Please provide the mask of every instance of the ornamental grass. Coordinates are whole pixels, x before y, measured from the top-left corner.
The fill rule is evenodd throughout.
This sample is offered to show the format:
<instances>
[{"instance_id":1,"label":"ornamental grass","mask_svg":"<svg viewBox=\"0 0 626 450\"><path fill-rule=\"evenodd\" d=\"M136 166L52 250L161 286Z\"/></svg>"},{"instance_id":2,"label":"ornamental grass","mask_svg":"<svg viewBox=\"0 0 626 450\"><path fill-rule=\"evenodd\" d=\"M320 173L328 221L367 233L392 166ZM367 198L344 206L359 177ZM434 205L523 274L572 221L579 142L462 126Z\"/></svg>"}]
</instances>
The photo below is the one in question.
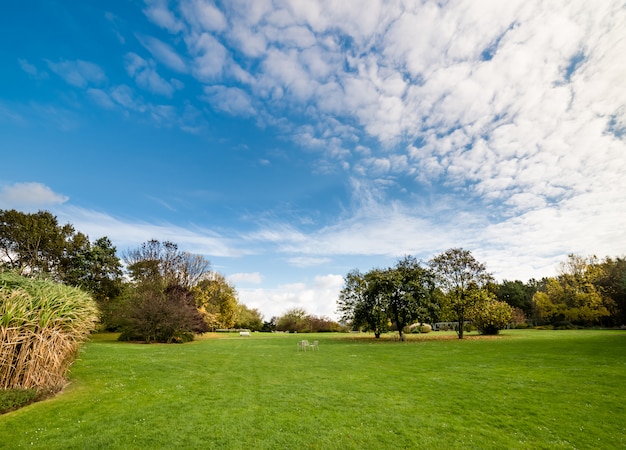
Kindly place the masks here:
<instances>
[{"instance_id":1,"label":"ornamental grass","mask_svg":"<svg viewBox=\"0 0 626 450\"><path fill-rule=\"evenodd\" d=\"M0 273L0 389L35 389L41 393L51 393L62 389L66 382L66 375L77 354L80 345L94 329L98 318L98 310L96 304L90 295L80 289L59 284L49 280L28 278L9 272Z\"/></svg>"}]
</instances>

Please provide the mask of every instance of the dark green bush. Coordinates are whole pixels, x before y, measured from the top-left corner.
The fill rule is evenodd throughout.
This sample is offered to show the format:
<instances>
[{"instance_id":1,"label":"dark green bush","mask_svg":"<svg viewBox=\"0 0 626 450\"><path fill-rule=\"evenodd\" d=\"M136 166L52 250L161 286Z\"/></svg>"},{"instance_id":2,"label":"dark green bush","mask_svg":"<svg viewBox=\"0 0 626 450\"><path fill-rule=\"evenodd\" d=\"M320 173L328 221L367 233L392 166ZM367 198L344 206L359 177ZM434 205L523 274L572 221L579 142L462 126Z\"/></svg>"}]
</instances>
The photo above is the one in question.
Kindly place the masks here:
<instances>
[{"instance_id":1,"label":"dark green bush","mask_svg":"<svg viewBox=\"0 0 626 450\"><path fill-rule=\"evenodd\" d=\"M37 396L37 389L9 389L7 390L0 390L0 414L13 410L26 405L35 400Z\"/></svg>"}]
</instances>

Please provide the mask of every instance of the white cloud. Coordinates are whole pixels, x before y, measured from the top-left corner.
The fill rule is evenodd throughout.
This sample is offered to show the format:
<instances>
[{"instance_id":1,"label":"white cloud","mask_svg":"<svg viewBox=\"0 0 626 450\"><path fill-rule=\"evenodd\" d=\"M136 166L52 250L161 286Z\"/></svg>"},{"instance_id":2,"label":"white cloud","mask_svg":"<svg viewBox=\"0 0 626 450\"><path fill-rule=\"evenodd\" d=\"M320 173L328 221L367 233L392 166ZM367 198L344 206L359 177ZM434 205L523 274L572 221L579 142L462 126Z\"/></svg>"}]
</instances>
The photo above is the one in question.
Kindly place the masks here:
<instances>
[{"instance_id":1,"label":"white cloud","mask_svg":"<svg viewBox=\"0 0 626 450\"><path fill-rule=\"evenodd\" d=\"M125 58L126 62L126 69L129 75L134 78L138 86L153 93L163 95L167 97L171 97L176 89L173 83L168 82L159 75L153 65L136 54L134 53L128 53Z\"/></svg>"},{"instance_id":2,"label":"white cloud","mask_svg":"<svg viewBox=\"0 0 626 450\"><path fill-rule=\"evenodd\" d=\"M57 63L50 61L46 61L50 69L70 84L77 87L83 88L93 84L101 84L107 81L104 71L96 64L82 60L70 61L61 61Z\"/></svg>"},{"instance_id":3,"label":"white cloud","mask_svg":"<svg viewBox=\"0 0 626 450\"><path fill-rule=\"evenodd\" d=\"M183 30L183 25L168 8L169 0L146 0L147 7L143 11L151 21L157 25L173 33L177 33Z\"/></svg>"},{"instance_id":4,"label":"white cloud","mask_svg":"<svg viewBox=\"0 0 626 450\"><path fill-rule=\"evenodd\" d=\"M137 37L142 44L153 56L156 60L173 70L181 73L185 73L188 71L187 64L183 58L168 44L158 39L151 36L137 34Z\"/></svg>"},{"instance_id":5,"label":"white cloud","mask_svg":"<svg viewBox=\"0 0 626 450\"><path fill-rule=\"evenodd\" d=\"M254 115L255 111L251 103L251 100L247 93L241 89L233 87L219 86L208 86L204 88L207 101L216 109L232 115L247 116Z\"/></svg>"},{"instance_id":6,"label":"white cloud","mask_svg":"<svg viewBox=\"0 0 626 450\"><path fill-rule=\"evenodd\" d=\"M43 184L35 182L29 182L25 183L17 183L0 187L0 209L14 209L31 211L32 209L44 208L48 206L62 204L68 201L69 197L55 192L50 188Z\"/></svg>"},{"instance_id":7,"label":"white cloud","mask_svg":"<svg viewBox=\"0 0 626 450\"><path fill-rule=\"evenodd\" d=\"M275 288L260 288L250 289L246 288L238 289L240 301L248 307L257 309L264 314L264 319L268 320L274 316L280 316L290 309L295 308L303 308L310 314L318 316L326 316L336 320L336 301L343 284L343 275L332 274L316 275L312 281L305 283L297 283L281 285Z\"/></svg>"},{"instance_id":8,"label":"white cloud","mask_svg":"<svg viewBox=\"0 0 626 450\"><path fill-rule=\"evenodd\" d=\"M236 273L232 274L227 277L229 281L235 284L243 283L244 284L260 284L263 280L263 276L258 272L254 272L250 273Z\"/></svg>"}]
</instances>

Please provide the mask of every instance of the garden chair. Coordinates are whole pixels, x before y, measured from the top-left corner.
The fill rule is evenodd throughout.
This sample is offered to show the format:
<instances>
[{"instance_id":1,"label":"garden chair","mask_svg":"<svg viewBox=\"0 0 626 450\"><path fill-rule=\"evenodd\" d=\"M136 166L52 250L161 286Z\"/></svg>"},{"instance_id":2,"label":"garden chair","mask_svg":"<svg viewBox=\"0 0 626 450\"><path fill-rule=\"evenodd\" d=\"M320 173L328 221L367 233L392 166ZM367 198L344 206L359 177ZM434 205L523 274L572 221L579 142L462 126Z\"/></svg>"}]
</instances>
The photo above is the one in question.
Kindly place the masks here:
<instances>
[{"instance_id":1,"label":"garden chair","mask_svg":"<svg viewBox=\"0 0 626 450\"><path fill-rule=\"evenodd\" d=\"M306 351L310 346L308 340L302 340L298 342L298 351L303 350L301 351Z\"/></svg>"},{"instance_id":2,"label":"garden chair","mask_svg":"<svg viewBox=\"0 0 626 450\"><path fill-rule=\"evenodd\" d=\"M319 341L315 339L311 345L311 350L319 350Z\"/></svg>"}]
</instances>

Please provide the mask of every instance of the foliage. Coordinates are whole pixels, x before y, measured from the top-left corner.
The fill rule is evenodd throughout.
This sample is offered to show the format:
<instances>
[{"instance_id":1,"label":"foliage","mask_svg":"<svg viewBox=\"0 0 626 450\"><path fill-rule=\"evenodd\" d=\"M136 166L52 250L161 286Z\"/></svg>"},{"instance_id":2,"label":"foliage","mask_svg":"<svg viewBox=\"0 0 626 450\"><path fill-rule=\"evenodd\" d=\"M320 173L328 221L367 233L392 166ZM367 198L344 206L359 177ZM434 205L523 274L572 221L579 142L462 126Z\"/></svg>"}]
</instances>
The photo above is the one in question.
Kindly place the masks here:
<instances>
[{"instance_id":1,"label":"foliage","mask_svg":"<svg viewBox=\"0 0 626 450\"><path fill-rule=\"evenodd\" d=\"M394 267L382 270L375 269L363 275L357 270L350 272L345 278L345 283L338 300L338 309L342 316L342 320L350 322L354 328L374 331L377 338L388 329L391 322L398 331L400 340L404 340L403 329L418 318L425 322L433 319L437 310L437 306L434 300L434 280L431 272L421 266L415 258L407 256L398 261Z\"/></svg>"},{"instance_id":2,"label":"foliage","mask_svg":"<svg viewBox=\"0 0 626 450\"><path fill-rule=\"evenodd\" d=\"M32 214L23 213L15 210L0 210L0 248L2 264L7 268L30 274L43 273L56 273L59 265L67 250L75 243L72 241L82 241L86 239L84 235L75 233L74 228L68 224L61 227L58 223L57 218L47 211L42 211Z\"/></svg>"},{"instance_id":3,"label":"foliage","mask_svg":"<svg viewBox=\"0 0 626 450\"><path fill-rule=\"evenodd\" d=\"M165 286L177 285L190 289L207 276L210 272L210 262L199 255L193 255L187 252L180 251L177 244L169 241L162 242L153 239L143 243L139 247L125 253L123 258L128 269L131 279L138 283L145 281L153 281L157 280Z\"/></svg>"},{"instance_id":4,"label":"foliage","mask_svg":"<svg viewBox=\"0 0 626 450\"><path fill-rule=\"evenodd\" d=\"M193 335L208 331L205 322L195 306L193 295L190 291L181 286L172 285L162 290L158 284L144 282L134 290L130 303L130 307L124 320L123 331L119 339L129 341L143 341L147 343L157 342L164 343L188 342L193 339Z\"/></svg>"},{"instance_id":5,"label":"foliage","mask_svg":"<svg viewBox=\"0 0 626 450\"><path fill-rule=\"evenodd\" d=\"M463 324L468 318L469 313L480 296L477 292L483 289L492 281L492 277L486 270L485 266L474 259L470 251L459 248L452 248L433 258L430 262L430 266L436 275L438 282L448 301L450 310L454 316L454 320ZM458 326L458 338L463 340L464 332L464 327Z\"/></svg>"},{"instance_id":6,"label":"foliage","mask_svg":"<svg viewBox=\"0 0 626 450\"><path fill-rule=\"evenodd\" d=\"M209 329L213 330L221 328L231 328L236 324L240 310L237 291L233 285L229 283L223 275L216 272L209 273L197 284L192 289L196 305L203 317Z\"/></svg>"},{"instance_id":7,"label":"foliage","mask_svg":"<svg viewBox=\"0 0 626 450\"><path fill-rule=\"evenodd\" d=\"M511 323L512 317L512 308L508 303L497 300L493 294L489 293L485 290L473 291L472 295L476 296L472 306L468 312L468 317L471 319L472 323L481 334L490 335L496 335L501 330Z\"/></svg>"},{"instance_id":8,"label":"foliage","mask_svg":"<svg viewBox=\"0 0 626 450\"><path fill-rule=\"evenodd\" d=\"M71 256L63 260L60 267L60 277L66 284L83 288L92 294L95 300L102 304L119 295L122 288L122 268L120 260L116 255L116 250L108 237L103 237L92 243L86 240L73 248Z\"/></svg>"},{"instance_id":9,"label":"foliage","mask_svg":"<svg viewBox=\"0 0 626 450\"><path fill-rule=\"evenodd\" d=\"M11 272L0 272L0 389L25 388L34 388L40 391L56 391L63 387L67 372L74 360L80 345L94 329L98 318L98 312L96 304L89 294L79 289L55 283L50 280L24 277Z\"/></svg>"},{"instance_id":10,"label":"foliage","mask_svg":"<svg viewBox=\"0 0 626 450\"><path fill-rule=\"evenodd\" d=\"M490 291L493 292L500 301L504 301L513 307L520 310L528 317L532 316L533 310L533 304L532 300L533 296L537 291L537 283L535 280L531 280L526 284L519 280L511 281L505 280L498 284L493 284L489 286Z\"/></svg>"},{"instance_id":11,"label":"foliage","mask_svg":"<svg viewBox=\"0 0 626 450\"><path fill-rule=\"evenodd\" d=\"M561 264L560 273L556 278L548 278L544 292L537 292L532 299L540 319L547 324L554 324L558 322L569 322L579 325L590 325L599 324L601 319L610 315L610 309L614 304L611 298L603 295L596 285L602 274L600 268L594 258L587 259L574 255L569 255L568 259Z\"/></svg>"},{"instance_id":12,"label":"foliage","mask_svg":"<svg viewBox=\"0 0 626 450\"><path fill-rule=\"evenodd\" d=\"M276 329L279 331L300 332L299 333L311 331L309 315L304 308L295 307L286 311L283 315L278 318L276 325Z\"/></svg>"},{"instance_id":13,"label":"foliage","mask_svg":"<svg viewBox=\"0 0 626 450\"><path fill-rule=\"evenodd\" d=\"M237 309L237 319L234 325L234 328L243 329L248 329L252 331L261 331L263 327L263 322L261 312L257 309L252 309L242 304L238 304Z\"/></svg>"},{"instance_id":14,"label":"foliage","mask_svg":"<svg viewBox=\"0 0 626 450\"><path fill-rule=\"evenodd\" d=\"M338 310L341 315L341 320L351 323L353 329L364 329L364 331L373 331L377 338L389 329L389 319L384 300L378 289L379 285L378 280L383 274L380 270L376 269L362 275L358 270L353 270L344 277L344 286L340 293L338 301Z\"/></svg>"},{"instance_id":15,"label":"foliage","mask_svg":"<svg viewBox=\"0 0 626 450\"><path fill-rule=\"evenodd\" d=\"M14 389L0 389L0 415L11 410L19 408L35 400L38 394L37 389L25 389L18 388Z\"/></svg>"}]
</instances>

